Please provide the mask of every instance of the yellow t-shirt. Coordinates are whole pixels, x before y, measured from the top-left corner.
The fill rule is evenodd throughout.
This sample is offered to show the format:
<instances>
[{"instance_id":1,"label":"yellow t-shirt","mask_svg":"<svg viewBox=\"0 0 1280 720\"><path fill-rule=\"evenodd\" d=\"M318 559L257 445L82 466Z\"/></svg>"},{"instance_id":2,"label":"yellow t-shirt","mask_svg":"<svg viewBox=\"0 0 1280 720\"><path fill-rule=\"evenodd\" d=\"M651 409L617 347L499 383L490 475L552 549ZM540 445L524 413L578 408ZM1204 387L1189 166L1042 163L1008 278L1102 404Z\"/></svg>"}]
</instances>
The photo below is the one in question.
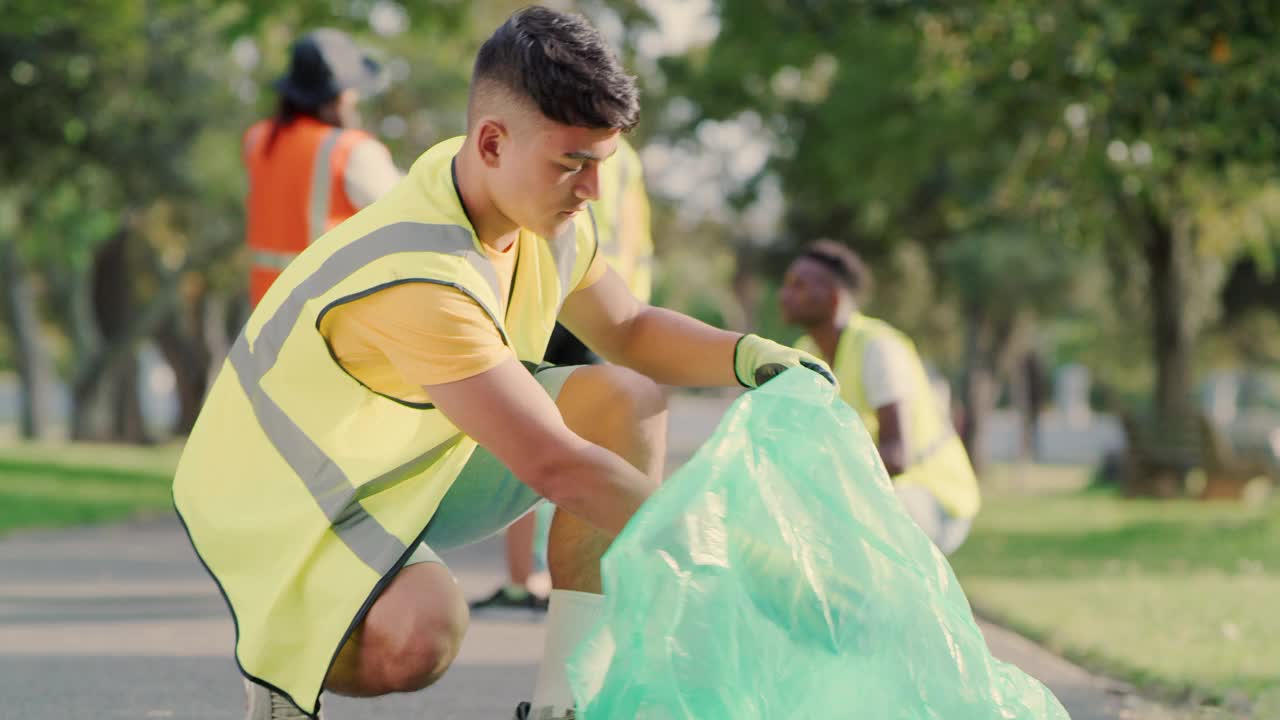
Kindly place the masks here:
<instances>
[{"instance_id":1,"label":"yellow t-shirt","mask_svg":"<svg viewBox=\"0 0 1280 720\"><path fill-rule=\"evenodd\" d=\"M459 381L483 373L514 355L485 311L470 297L454 287L424 282L409 282L389 287L331 309L322 319L319 328L338 363L357 380L375 392L413 403L431 402L422 386ZM519 239L503 252L484 246L498 276L503 314L512 282ZM597 254L575 292L591 286L602 277L609 265Z\"/></svg>"}]
</instances>

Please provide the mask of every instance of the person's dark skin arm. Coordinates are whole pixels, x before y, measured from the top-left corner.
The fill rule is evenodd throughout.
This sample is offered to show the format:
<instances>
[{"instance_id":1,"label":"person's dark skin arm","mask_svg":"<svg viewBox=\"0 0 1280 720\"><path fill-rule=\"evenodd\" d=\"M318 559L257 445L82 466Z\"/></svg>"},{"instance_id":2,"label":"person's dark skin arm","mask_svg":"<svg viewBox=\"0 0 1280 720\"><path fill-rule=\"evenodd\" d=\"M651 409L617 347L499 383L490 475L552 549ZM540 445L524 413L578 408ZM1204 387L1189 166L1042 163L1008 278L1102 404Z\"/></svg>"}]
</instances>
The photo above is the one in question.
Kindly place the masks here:
<instances>
[{"instance_id":1,"label":"person's dark skin arm","mask_svg":"<svg viewBox=\"0 0 1280 720\"><path fill-rule=\"evenodd\" d=\"M879 425L877 447L887 471L891 477L899 475L906 469L907 461L905 450L904 433L905 421L901 403L895 402L877 408L876 412Z\"/></svg>"}]
</instances>

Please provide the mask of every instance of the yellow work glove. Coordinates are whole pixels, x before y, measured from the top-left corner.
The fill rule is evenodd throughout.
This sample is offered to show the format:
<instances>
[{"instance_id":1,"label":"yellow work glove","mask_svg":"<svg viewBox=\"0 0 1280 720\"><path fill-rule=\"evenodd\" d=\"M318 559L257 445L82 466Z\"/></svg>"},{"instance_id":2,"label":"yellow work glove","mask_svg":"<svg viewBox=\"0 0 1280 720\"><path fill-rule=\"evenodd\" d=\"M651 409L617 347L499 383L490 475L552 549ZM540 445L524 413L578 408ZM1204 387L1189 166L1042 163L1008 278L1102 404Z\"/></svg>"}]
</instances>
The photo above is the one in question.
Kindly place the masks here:
<instances>
[{"instance_id":1,"label":"yellow work glove","mask_svg":"<svg viewBox=\"0 0 1280 720\"><path fill-rule=\"evenodd\" d=\"M772 378L793 367L804 367L817 373L833 384L837 384L829 367L820 359L808 353L782 345L754 334L748 334L740 338L735 347L734 360L734 370L739 383L748 388L755 388Z\"/></svg>"}]
</instances>

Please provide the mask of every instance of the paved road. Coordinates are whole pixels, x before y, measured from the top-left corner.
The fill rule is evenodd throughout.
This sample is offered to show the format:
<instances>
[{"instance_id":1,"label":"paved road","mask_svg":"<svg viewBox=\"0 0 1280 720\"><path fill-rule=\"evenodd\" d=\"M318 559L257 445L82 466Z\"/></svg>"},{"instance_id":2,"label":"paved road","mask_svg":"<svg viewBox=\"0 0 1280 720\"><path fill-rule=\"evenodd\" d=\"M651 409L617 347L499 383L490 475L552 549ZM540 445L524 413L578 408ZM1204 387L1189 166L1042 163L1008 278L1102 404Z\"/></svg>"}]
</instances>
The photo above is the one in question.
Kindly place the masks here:
<instances>
[{"instance_id":1,"label":"paved road","mask_svg":"<svg viewBox=\"0 0 1280 720\"><path fill-rule=\"evenodd\" d=\"M228 654L234 632L215 588L201 570L175 521L161 518L99 528L18 533L0 542L0 720L89 720L162 718L236 720L241 717L243 700L236 669ZM529 697L542 641L542 628L535 618L521 612L476 617L457 663L441 683L426 692L367 701L333 698L325 701L326 714L334 720L361 719L507 720L516 702ZM1005 630L984 626L994 653L1045 681L1065 703L1076 720L1173 717L1064 662ZM683 460L709 434L725 401L682 399L673 411L673 462ZM501 562L498 545L492 541L445 555L470 596L489 591L500 580Z\"/></svg>"}]
</instances>

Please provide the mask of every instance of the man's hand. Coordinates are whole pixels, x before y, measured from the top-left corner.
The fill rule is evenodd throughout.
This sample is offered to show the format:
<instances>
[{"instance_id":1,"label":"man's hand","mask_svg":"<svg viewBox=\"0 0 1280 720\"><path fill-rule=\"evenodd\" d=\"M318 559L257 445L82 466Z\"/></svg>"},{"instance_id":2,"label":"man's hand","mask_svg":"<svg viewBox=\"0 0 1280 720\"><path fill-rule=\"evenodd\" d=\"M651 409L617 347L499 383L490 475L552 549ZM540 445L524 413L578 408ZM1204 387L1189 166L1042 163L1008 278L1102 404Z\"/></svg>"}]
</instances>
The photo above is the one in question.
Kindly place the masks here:
<instances>
[{"instance_id":1,"label":"man's hand","mask_svg":"<svg viewBox=\"0 0 1280 720\"><path fill-rule=\"evenodd\" d=\"M791 348L753 334L748 334L740 338L736 345L734 357L734 370L740 384L746 387L754 388L793 367L804 367L819 374L833 385L838 384L826 363L811 354Z\"/></svg>"},{"instance_id":2,"label":"man's hand","mask_svg":"<svg viewBox=\"0 0 1280 720\"><path fill-rule=\"evenodd\" d=\"M647 497L658 487L655 482L615 454L582 438L567 427L556 404L514 356L490 370L464 380L425 387L432 401L459 429L482 445L535 492L609 535L617 535Z\"/></svg>"}]
</instances>

